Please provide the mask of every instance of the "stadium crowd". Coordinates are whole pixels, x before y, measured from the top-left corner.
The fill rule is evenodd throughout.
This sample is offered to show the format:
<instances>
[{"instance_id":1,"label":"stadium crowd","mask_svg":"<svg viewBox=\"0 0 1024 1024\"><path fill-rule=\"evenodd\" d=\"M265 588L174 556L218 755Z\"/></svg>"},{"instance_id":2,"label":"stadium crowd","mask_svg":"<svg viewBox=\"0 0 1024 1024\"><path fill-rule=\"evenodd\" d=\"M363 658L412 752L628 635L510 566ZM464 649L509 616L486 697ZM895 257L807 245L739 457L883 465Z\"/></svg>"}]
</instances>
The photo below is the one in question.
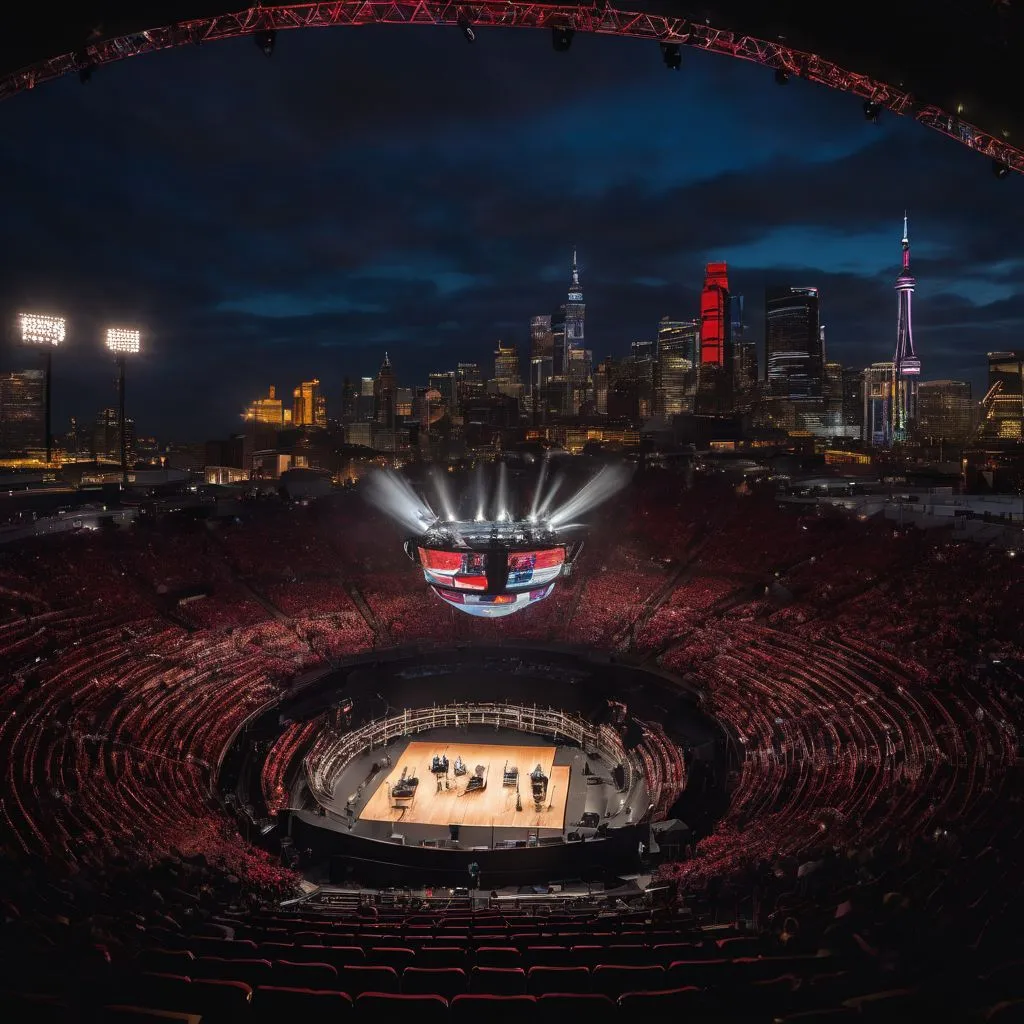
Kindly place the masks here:
<instances>
[{"instance_id":1,"label":"stadium crowd","mask_svg":"<svg viewBox=\"0 0 1024 1024\"><path fill-rule=\"evenodd\" d=\"M1021 1020L1023 992L1012 969L1021 864L1019 740L1024 656L1018 631L1024 584L1009 553L958 541L951 531L916 532L840 515L804 517L779 506L768 493L738 494L709 483L685 493L661 474L626 491L595 528L573 574L545 602L497 622L474 620L434 598L390 531L353 503L261 508L229 525L175 522L64 535L23 543L0 554L0 807L5 951L0 991L50 993L30 961L42 950L69 956L68 979L93 990L138 956L158 974L240 983L254 1006L272 1005L250 972L200 964L206 940L253 942L243 960L265 962L277 988L314 975L277 967L307 959L292 919L257 909L297 890L298 878L243 841L213 792L218 763L235 730L301 673L339 657L393 644L515 638L588 644L656 662L682 676L727 730L740 756L727 813L683 860L661 866L659 880L679 894L668 922L649 911L561 923L575 943L511 913L455 924L467 960L443 970L518 970L510 990L492 991L496 976L450 994L453 1021L458 996L535 999L551 987L528 981L532 969L564 967L588 972L554 979L621 1006L630 992L672 991L659 1006L709 1008L742 975L781 1016L826 1008L870 1018L927 1000L932 1019ZM371 990L404 994L412 958L368 957L362 920L337 918L334 942L306 942L335 974L352 966L325 951L345 943L364 952L362 964L392 971ZM282 805L289 766L310 737L297 728L263 768L268 805ZM558 964L524 954L533 927L536 947L639 946L594 963L570 956ZM424 969L407 915L379 926L379 942L415 951L415 967ZM473 933L520 952L516 967L488 960ZM724 954L705 928L726 922L739 945ZM599 976L609 963L654 973ZM210 1019L233 1019L229 994ZM762 970L739 961L782 958ZM322 921L306 920L307 932L329 931ZM38 1020L46 1000L24 1003ZM448 928L435 913L430 929Z\"/></svg>"}]
</instances>

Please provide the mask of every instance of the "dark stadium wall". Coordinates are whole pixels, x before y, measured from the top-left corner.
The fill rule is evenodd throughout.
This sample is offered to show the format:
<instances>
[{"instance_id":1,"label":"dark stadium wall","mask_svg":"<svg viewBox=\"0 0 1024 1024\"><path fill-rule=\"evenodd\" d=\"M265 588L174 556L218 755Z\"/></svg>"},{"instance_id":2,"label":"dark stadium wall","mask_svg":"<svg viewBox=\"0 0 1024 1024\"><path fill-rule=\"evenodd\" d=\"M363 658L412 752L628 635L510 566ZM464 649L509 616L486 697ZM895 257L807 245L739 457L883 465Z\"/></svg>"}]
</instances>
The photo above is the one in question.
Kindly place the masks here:
<instances>
[{"instance_id":1,"label":"dark stadium wall","mask_svg":"<svg viewBox=\"0 0 1024 1024\"><path fill-rule=\"evenodd\" d=\"M562 843L510 850L458 850L425 848L361 837L308 811L291 812L287 826L296 848L312 850L314 862L331 858L331 882L338 884L357 878L361 883L379 886L432 885L469 886L469 864L479 863L482 888L488 889L510 885L541 884L561 880L605 881L639 869L639 843L649 844L649 825L641 824L608 831L608 838L584 842Z\"/></svg>"}]
</instances>

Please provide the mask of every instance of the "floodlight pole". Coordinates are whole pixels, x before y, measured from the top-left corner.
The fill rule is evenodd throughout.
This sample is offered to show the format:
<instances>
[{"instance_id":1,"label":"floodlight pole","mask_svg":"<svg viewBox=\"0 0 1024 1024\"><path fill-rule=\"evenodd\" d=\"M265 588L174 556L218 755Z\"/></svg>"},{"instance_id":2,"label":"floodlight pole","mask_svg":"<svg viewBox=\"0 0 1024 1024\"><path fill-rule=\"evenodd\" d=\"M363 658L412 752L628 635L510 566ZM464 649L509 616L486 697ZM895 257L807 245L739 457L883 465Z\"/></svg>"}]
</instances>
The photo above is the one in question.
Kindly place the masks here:
<instances>
[{"instance_id":1,"label":"floodlight pole","mask_svg":"<svg viewBox=\"0 0 1024 1024\"><path fill-rule=\"evenodd\" d=\"M119 354L116 358L118 370L119 418L119 440L120 462L123 488L127 488L128 476L126 441L125 400L125 393L126 359L124 354Z\"/></svg>"},{"instance_id":2,"label":"floodlight pole","mask_svg":"<svg viewBox=\"0 0 1024 1024\"><path fill-rule=\"evenodd\" d=\"M52 376L52 346L47 345L45 351L45 369L44 402L46 465L50 467L52 452L52 430L51 426L52 392L51 384Z\"/></svg>"}]
</instances>

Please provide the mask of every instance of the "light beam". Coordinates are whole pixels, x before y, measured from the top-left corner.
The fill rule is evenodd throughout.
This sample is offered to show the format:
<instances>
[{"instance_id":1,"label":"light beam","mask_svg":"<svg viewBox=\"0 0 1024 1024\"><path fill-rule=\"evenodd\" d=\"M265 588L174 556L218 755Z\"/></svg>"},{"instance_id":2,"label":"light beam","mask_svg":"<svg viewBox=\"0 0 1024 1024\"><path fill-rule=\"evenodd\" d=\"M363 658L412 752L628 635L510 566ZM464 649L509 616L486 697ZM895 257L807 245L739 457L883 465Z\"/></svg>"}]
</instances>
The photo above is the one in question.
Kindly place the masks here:
<instances>
[{"instance_id":1,"label":"light beam","mask_svg":"<svg viewBox=\"0 0 1024 1024\"><path fill-rule=\"evenodd\" d=\"M371 474L367 487L367 499L376 507L394 520L411 533L418 535L424 532L437 522L439 517L403 476L391 470L377 470Z\"/></svg>"},{"instance_id":2,"label":"light beam","mask_svg":"<svg viewBox=\"0 0 1024 1024\"><path fill-rule=\"evenodd\" d=\"M551 528L557 529L584 515L609 499L627 484L632 474L624 464L615 464L604 467L571 497L548 516Z\"/></svg>"}]
</instances>

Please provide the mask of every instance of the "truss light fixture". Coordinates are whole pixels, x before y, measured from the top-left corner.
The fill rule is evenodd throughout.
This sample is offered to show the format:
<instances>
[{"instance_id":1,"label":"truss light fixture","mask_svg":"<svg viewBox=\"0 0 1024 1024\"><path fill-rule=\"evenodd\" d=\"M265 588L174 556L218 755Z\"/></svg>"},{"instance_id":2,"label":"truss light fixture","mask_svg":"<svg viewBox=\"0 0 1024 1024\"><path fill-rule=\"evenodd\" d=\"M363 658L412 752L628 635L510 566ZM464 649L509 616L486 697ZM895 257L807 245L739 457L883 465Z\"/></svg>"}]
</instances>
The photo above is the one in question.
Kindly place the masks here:
<instances>
[{"instance_id":1,"label":"truss light fixture","mask_svg":"<svg viewBox=\"0 0 1024 1024\"><path fill-rule=\"evenodd\" d=\"M22 341L28 344L46 345L55 347L60 345L65 339L66 333L66 322L63 317L41 314L22 313L19 318L21 331Z\"/></svg>"},{"instance_id":2,"label":"truss light fixture","mask_svg":"<svg viewBox=\"0 0 1024 1024\"><path fill-rule=\"evenodd\" d=\"M472 43L476 41L475 32L467 17L463 15L458 18L458 25L468 43Z\"/></svg>"},{"instance_id":3,"label":"truss light fixture","mask_svg":"<svg viewBox=\"0 0 1024 1024\"><path fill-rule=\"evenodd\" d=\"M877 123L882 109L880 104L873 100L866 100L863 105L863 112L866 120L872 123Z\"/></svg>"},{"instance_id":4,"label":"truss light fixture","mask_svg":"<svg viewBox=\"0 0 1024 1024\"><path fill-rule=\"evenodd\" d=\"M789 81L789 72L784 68L780 67L775 70L774 77L775 84L782 86L787 85Z\"/></svg>"},{"instance_id":5,"label":"truss light fixture","mask_svg":"<svg viewBox=\"0 0 1024 1024\"><path fill-rule=\"evenodd\" d=\"M255 44L263 53L268 58L272 57L274 51L276 40L276 30L262 30L255 33L254 38Z\"/></svg>"},{"instance_id":6,"label":"truss light fixture","mask_svg":"<svg viewBox=\"0 0 1024 1024\"><path fill-rule=\"evenodd\" d=\"M682 54L681 47L676 43L663 43L661 45L662 56L665 66L670 70L680 70L682 63Z\"/></svg>"},{"instance_id":7,"label":"truss light fixture","mask_svg":"<svg viewBox=\"0 0 1024 1024\"><path fill-rule=\"evenodd\" d=\"M992 162L992 173L996 178L1001 180L1007 177L1010 173L1011 169L1008 164L995 158Z\"/></svg>"},{"instance_id":8,"label":"truss light fixture","mask_svg":"<svg viewBox=\"0 0 1024 1024\"><path fill-rule=\"evenodd\" d=\"M112 327L107 329L106 336L106 346L109 351L116 355L120 356L140 353L140 331L133 329Z\"/></svg>"},{"instance_id":9,"label":"truss light fixture","mask_svg":"<svg viewBox=\"0 0 1024 1024\"><path fill-rule=\"evenodd\" d=\"M552 29L552 44L555 51L562 53L569 51L575 32L573 28L565 26L554 26Z\"/></svg>"}]
</instances>

